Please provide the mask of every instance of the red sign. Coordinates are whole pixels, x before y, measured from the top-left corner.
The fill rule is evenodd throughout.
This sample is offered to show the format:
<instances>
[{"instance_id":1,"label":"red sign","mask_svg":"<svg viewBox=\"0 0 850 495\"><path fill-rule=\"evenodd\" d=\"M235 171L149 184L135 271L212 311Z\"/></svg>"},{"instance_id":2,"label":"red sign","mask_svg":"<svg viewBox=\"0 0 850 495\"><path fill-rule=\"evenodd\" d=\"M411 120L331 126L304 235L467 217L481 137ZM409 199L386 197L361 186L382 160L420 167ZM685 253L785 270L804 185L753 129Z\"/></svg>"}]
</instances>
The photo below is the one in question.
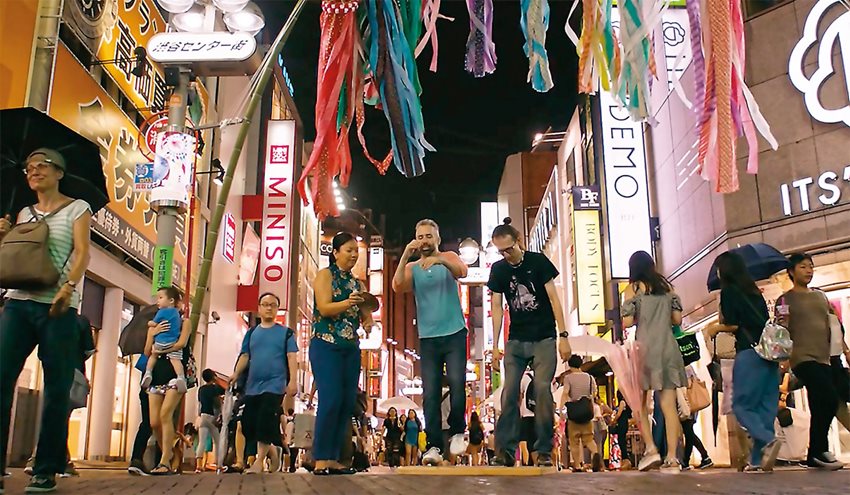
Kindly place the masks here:
<instances>
[{"instance_id":1,"label":"red sign","mask_svg":"<svg viewBox=\"0 0 850 495\"><path fill-rule=\"evenodd\" d=\"M222 254L225 259L231 263L234 262L235 255L236 233L236 228L237 226L236 221L232 214L226 212L224 219L224 226L222 250Z\"/></svg>"},{"instance_id":2,"label":"red sign","mask_svg":"<svg viewBox=\"0 0 850 495\"><path fill-rule=\"evenodd\" d=\"M295 122L291 120L273 120L268 122L263 195L263 214L262 223L259 289L261 293L272 292L281 298L281 311L288 308L290 288L291 260L291 246L295 235L292 231L293 202L297 200L294 194L294 165L293 154L295 142Z\"/></svg>"}]
</instances>

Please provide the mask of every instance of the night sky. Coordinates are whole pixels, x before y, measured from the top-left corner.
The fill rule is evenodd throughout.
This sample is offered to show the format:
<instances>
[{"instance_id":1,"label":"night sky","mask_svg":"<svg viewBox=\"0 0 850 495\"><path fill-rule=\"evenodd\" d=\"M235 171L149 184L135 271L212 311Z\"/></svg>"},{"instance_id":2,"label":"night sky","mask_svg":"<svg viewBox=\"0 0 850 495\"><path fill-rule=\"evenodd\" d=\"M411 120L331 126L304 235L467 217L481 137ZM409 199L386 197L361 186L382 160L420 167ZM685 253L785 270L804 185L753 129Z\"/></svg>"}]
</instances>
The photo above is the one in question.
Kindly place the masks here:
<instances>
[{"instance_id":1,"label":"night sky","mask_svg":"<svg viewBox=\"0 0 850 495\"><path fill-rule=\"evenodd\" d=\"M528 63L523 51L519 0L494 0L495 7L493 32L498 60L496 72L478 80L464 70L465 43L469 32L468 15L464 0L442 0L441 13L456 21L439 20L439 66L437 74L428 70L431 60L430 44L418 59L426 137L438 152L426 155L424 177L405 179L392 165L386 176L381 176L363 156L355 132L351 133L351 147L354 164L348 195L358 198L355 208L373 210L376 219L383 212L387 217L386 235L389 245L412 239L414 223L424 217L434 218L440 225L444 241L480 235L479 202L495 200L505 159L510 154L530 149L533 136L548 129L564 130L575 106L577 58L574 47L565 34L564 26L572 0L550 0L551 12L547 46L555 87L547 93L536 93L526 81ZM311 0L302 13L282 54L295 90L295 100L306 129L306 140L315 138L314 118L320 6L318 0ZM388 126L382 111L367 107L366 140L373 157L383 157L390 146ZM295 4L292 0L256 0L266 15L267 25L263 36L272 39ZM572 20L575 27L579 16L577 12Z\"/></svg>"}]
</instances>

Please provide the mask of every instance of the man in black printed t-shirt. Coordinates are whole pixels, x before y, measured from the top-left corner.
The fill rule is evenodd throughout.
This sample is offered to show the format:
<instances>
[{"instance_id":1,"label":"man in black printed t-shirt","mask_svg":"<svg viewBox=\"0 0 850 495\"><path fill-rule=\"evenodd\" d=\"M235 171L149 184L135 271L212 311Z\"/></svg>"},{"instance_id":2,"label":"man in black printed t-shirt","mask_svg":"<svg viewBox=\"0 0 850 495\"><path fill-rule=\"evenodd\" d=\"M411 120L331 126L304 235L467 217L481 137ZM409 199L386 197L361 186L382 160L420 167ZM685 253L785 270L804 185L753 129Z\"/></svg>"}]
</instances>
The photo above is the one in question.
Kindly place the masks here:
<instances>
[{"instance_id":1,"label":"man in black printed t-shirt","mask_svg":"<svg viewBox=\"0 0 850 495\"><path fill-rule=\"evenodd\" d=\"M519 242L519 234L507 218L505 224L497 226L492 235L492 242L504 258L492 266L488 286L492 292L492 314L494 326L494 340L493 357L497 360L503 314L503 294L507 301L510 317L510 329L504 357L505 373L501 398L502 412L496 428L497 455L490 463L494 465L514 466L520 422L518 401L522 376L529 365L534 372L535 417L536 441L533 447L539 466L553 466L551 457L554 417L554 406L551 388L557 365L557 353L565 362L572 354L568 339L563 311L553 280L560 274L551 261L542 254L525 251ZM562 333L556 334L556 324Z\"/></svg>"}]
</instances>

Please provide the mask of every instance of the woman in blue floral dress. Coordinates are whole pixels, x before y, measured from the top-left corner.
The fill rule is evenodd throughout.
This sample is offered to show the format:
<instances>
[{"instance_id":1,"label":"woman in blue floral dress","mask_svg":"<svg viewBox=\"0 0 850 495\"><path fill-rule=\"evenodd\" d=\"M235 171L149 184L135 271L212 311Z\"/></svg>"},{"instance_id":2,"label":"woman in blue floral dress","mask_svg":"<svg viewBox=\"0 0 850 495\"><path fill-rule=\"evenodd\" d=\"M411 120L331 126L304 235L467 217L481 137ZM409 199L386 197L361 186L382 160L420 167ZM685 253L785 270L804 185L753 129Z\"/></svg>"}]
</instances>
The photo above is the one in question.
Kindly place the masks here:
<instances>
[{"instance_id":1,"label":"woman in blue floral dress","mask_svg":"<svg viewBox=\"0 0 850 495\"><path fill-rule=\"evenodd\" d=\"M351 419L355 403L360 372L360 355L358 330L362 324L364 328L371 329L373 322L371 313L360 307L364 302L361 284L351 272L358 259L358 243L353 235L343 232L333 238L329 267L318 272L315 283L315 296L312 338L309 348L309 356L319 396L313 446L313 455L316 461L314 475L353 474L354 470L339 464L340 448L344 438L351 435Z\"/></svg>"}]
</instances>

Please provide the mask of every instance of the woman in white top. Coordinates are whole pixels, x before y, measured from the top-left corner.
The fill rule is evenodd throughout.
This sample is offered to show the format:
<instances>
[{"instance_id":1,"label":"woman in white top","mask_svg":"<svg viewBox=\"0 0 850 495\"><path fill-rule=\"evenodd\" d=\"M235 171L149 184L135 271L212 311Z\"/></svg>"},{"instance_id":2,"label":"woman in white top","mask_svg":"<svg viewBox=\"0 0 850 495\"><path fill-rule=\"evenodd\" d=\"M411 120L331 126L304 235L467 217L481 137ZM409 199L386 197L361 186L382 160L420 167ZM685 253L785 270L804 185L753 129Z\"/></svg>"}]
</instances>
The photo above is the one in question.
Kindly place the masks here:
<instances>
[{"instance_id":1,"label":"woman in white top","mask_svg":"<svg viewBox=\"0 0 850 495\"><path fill-rule=\"evenodd\" d=\"M50 491L56 487L55 475L64 473L67 461L66 450L68 431L69 395L79 351L78 343L79 333L75 331L80 297L77 288L86 271L89 261L91 209L85 201L68 197L59 192L59 184L65 175L66 165L63 156L55 150L43 148L31 153L26 160L24 172L29 186L37 195L37 203L21 211L16 220L20 223L43 218L49 227L48 249L51 261L61 276L56 286L35 290L10 290L7 295L9 299L0 318L0 446L0 473L5 472L10 418L16 383L28 356L38 346L38 357L43 362L45 400L32 480L28 491ZM0 240L11 230L10 217L0 219Z\"/></svg>"}]
</instances>

